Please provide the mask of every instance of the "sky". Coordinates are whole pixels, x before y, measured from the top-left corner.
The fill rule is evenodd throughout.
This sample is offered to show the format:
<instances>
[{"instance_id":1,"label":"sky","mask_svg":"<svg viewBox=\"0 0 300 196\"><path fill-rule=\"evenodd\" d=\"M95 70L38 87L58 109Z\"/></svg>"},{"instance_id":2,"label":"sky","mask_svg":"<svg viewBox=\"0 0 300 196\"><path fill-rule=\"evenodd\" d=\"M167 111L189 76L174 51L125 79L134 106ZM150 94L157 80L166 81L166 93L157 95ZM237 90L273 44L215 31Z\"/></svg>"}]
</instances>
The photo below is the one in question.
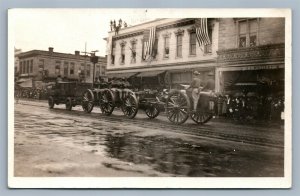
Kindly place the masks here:
<instances>
[{"instance_id":1,"label":"sky","mask_svg":"<svg viewBox=\"0 0 300 196\"><path fill-rule=\"evenodd\" d=\"M145 10L141 10L93 9L11 9L9 12L9 24L12 30L9 34L14 41L14 47L18 49L22 49L22 52L33 50L48 50L49 47L53 47L55 52L72 53L76 50L83 52L85 51L85 42L86 44L87 52L98 50L97 55L105 56L106 52L106 42L103 38L107 37L110 30L110 20L114 20L118 21L120 18L129 25L133 25L155 19L148 16Z\"/></svg>"}]
</instances>

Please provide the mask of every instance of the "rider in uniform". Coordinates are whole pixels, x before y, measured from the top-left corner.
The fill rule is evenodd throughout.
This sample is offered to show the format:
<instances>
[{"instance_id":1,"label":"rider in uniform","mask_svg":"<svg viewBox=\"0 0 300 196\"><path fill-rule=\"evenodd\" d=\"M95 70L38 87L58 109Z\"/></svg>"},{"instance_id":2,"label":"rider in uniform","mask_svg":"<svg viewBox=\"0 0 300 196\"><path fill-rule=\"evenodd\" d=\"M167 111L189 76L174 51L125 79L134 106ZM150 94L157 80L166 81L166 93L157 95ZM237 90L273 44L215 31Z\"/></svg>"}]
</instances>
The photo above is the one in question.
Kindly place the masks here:
<instances>
[{"instance_id":1,"label":"rider in uniform","mask_svg":"<svg viewBox=\"0 0 300 196\"><path fill-rule=\"evenodd\" d=\"M191 83L188 89L188 90L190 93L192 97L193 101L193 111L196 111L199 97L200 96L200 92L203 87L202 86L202 80L200 79L200 75L201 75L198 71L194 71L193 74L193 78Z\"/></svg>"}]
</instances>

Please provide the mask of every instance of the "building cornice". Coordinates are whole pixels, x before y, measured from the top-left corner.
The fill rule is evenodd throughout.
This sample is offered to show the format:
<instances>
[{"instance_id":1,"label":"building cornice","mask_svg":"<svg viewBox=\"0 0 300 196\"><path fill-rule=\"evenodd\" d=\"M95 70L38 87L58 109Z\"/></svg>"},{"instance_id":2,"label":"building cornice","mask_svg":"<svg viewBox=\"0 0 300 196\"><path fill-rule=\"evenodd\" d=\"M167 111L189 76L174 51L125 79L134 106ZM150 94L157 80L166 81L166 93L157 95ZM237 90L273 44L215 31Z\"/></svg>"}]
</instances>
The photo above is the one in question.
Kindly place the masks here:
<instances>
[{"instance_id":1,"label":"building cornice","mask_svg":"<svg viewBox=\"0 0 300 196\"><path fill-rule=\"evenodd\" d=\"M195 23L195 19L191 18L186 18L188 19L181 19L177 21L159 25L156 28L156 30L157 32L168 29L182 27L182 26L193 25ZM112 37L113 41L120 40L120 39L124 39L137 36L142 35L145 29L141 29L143 30L138 30L127 33L116 35Z\"/></svg>"},{"instance_id":2,"label":"building cornice","mask_svg":"<svg viewBox=\"0 0 300 196\"><path fill-rule=\"evenodd\" d=\"M170 63L166 64L167 63L159 64L147 65L143 65L139 66L131 67L122 68L118 67L114 69L107 69L107 72L120 72L128 70L132 70L134 73L134 70L141 69L155 69L162 68L159 70L163 70L168 71L168 67L178 67L179 70L180 68L180 66L190 65L201 64L213 63L213 66L216 66L216 58L212 59L197 61L190 61L174 63Z\"/></svg>"}]
</instances>

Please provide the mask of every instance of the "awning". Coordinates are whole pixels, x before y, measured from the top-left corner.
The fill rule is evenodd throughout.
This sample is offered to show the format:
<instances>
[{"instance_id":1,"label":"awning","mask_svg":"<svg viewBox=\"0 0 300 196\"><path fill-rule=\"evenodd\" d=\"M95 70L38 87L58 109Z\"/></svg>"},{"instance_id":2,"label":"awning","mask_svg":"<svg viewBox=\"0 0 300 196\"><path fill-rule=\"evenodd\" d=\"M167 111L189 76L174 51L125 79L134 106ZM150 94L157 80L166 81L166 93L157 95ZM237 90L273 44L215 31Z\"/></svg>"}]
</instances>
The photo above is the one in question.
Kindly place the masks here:
<instances>
[{"instance_id":1,"label":"awning","mask_svg":"<svg viewBox=\"0 0 300 196\"><path fill-rule=\"evenodd\" d=\"M32 79L27 79L27 80L20 83L19 82L19 86L26 88L27 87L32 87Z\"/></svg>"},{"instance_id":2,"label":"awning","mask_svg":"<svg viewBox=\"0 0 300 196\"><path fill-rule=\"evenodd\" d=\"M166 72L162 70L160 71L149 71L141 72L141 73L136 76L138 77L153 77L158 75L164 72Z\"/></svg>"},{"instance_id":3,"label":"awning","mask_svg":"<svg viewBox=\"0 0 300 196\"><path fill-rule=\"evenodd\" d=\"M19 84L28 80L31 80L27 78L22 78L17 81L15 82Z\"/></svg>"},{"instance_id":4,"label":"awning","mask_svg":"<svg viewBox=\"0 0 300 196\"><path fill-rule=\"evenodd\" d=\"M128 78L133 76L139 73L135 72L124 72L122 73L107 73L107 77L110 78L116 77L117 78Z\"/></svg>"}]
</instances>

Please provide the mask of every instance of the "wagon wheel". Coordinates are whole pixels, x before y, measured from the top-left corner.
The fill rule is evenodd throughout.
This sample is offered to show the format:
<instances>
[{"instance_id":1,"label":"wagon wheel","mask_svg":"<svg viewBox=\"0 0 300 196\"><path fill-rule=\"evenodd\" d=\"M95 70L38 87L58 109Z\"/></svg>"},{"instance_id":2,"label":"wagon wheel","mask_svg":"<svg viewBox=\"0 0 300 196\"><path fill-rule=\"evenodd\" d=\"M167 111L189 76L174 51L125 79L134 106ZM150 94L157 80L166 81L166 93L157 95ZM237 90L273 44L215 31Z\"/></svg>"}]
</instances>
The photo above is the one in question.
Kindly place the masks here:
<instances>
[{"instance_id":1,"label":"wagon wheel","mask_svg":"<svg viewBox=\"0 0 300 196\"><path fill-rule=\"evenodd\" d=\"M193 113L190 115L192 120L196 123L199 124L203 124L209 121L212 117L212 116L211 112L203 110L198 110L200 111L197 111Z\"/></svg>"},{"instance_id":2,"label":"wagon wheel","mask_svg":"<svg viewBox=\"0 0 300 196\"><path fill-rule=\"evenodd\" d=\"M156 105L152 105L147 107L146 106L145 112L147 116L151 119L152 119L156 118L159 114L160 112L157 106Z\"/></svg>"},{"instance_id":3,"label":"wagon wheel","mask_svg":"<svg viewBox=\"0 0 300 196\"><path fill-rule=\"evenodd\" d=\"M65 103L66 107L66 110L71 111L72 110L73 102L72 104L72 100L69 96L66 100L66 105Z\"/></svg>"},{"instance_id":4,"label":"wagon wheel","mask_svg":"<svg viewBox=\"0 0 300 196\"><path fill-rule=\"evenodd\" d=\"M115 98L113 92L109 90L105 90L104 92L100 94L99 101L100 108L103 114L107 115L111 115L115 107Z\"/></svg>"},{"instance_id":5,"label":"wagon wheel","mask_svg":"<svg viewBox=\"0 0 300 196\"><path fill-rule=\"evenodd\" d=\"M121 108L125 116L126 116L131 119L135 117L138 111L138 103L137 99L135 95L130 93L131 94L128 94L125 98L124 96L123 102Z\"/></svg>"},{"instance_id":6,"label":"wagon wheel","mask_svg":"<svg viewBox=\"0 0 300 196\"><path fill-rule=\"evenodd\" d=\"M180 91L174 90L176 91L171 92L168 97L167 99L166 106L167 116L170 121L175 124L181 124L185 122L188 119L189 115L190 107L190 103L189 99L186 94Z\"/></svg>"},{"instance_id":7,"label":"wagon wheel","mask_svg":"<svg viewBox=\"0 0 300 196\"><path fill-rule=\"evenodd\" d=\"M94 96L93 92L89 89L87 90L83 93L82 100L82 106L83 110L87 113L89 113L93 110L94 104Z\"/></svg>"},{"instance_id":8,"label":"wagon wheel","mask_svg":"<svg viewBox=\"0 0 300 196\"><path fill-rule=\"evenodd\" d=\"M54 100L54 99L51 95L48 99L48 105L50 109L53 109L54 107L54 103L55 105Z\"/></svg>"}]
</instances>

